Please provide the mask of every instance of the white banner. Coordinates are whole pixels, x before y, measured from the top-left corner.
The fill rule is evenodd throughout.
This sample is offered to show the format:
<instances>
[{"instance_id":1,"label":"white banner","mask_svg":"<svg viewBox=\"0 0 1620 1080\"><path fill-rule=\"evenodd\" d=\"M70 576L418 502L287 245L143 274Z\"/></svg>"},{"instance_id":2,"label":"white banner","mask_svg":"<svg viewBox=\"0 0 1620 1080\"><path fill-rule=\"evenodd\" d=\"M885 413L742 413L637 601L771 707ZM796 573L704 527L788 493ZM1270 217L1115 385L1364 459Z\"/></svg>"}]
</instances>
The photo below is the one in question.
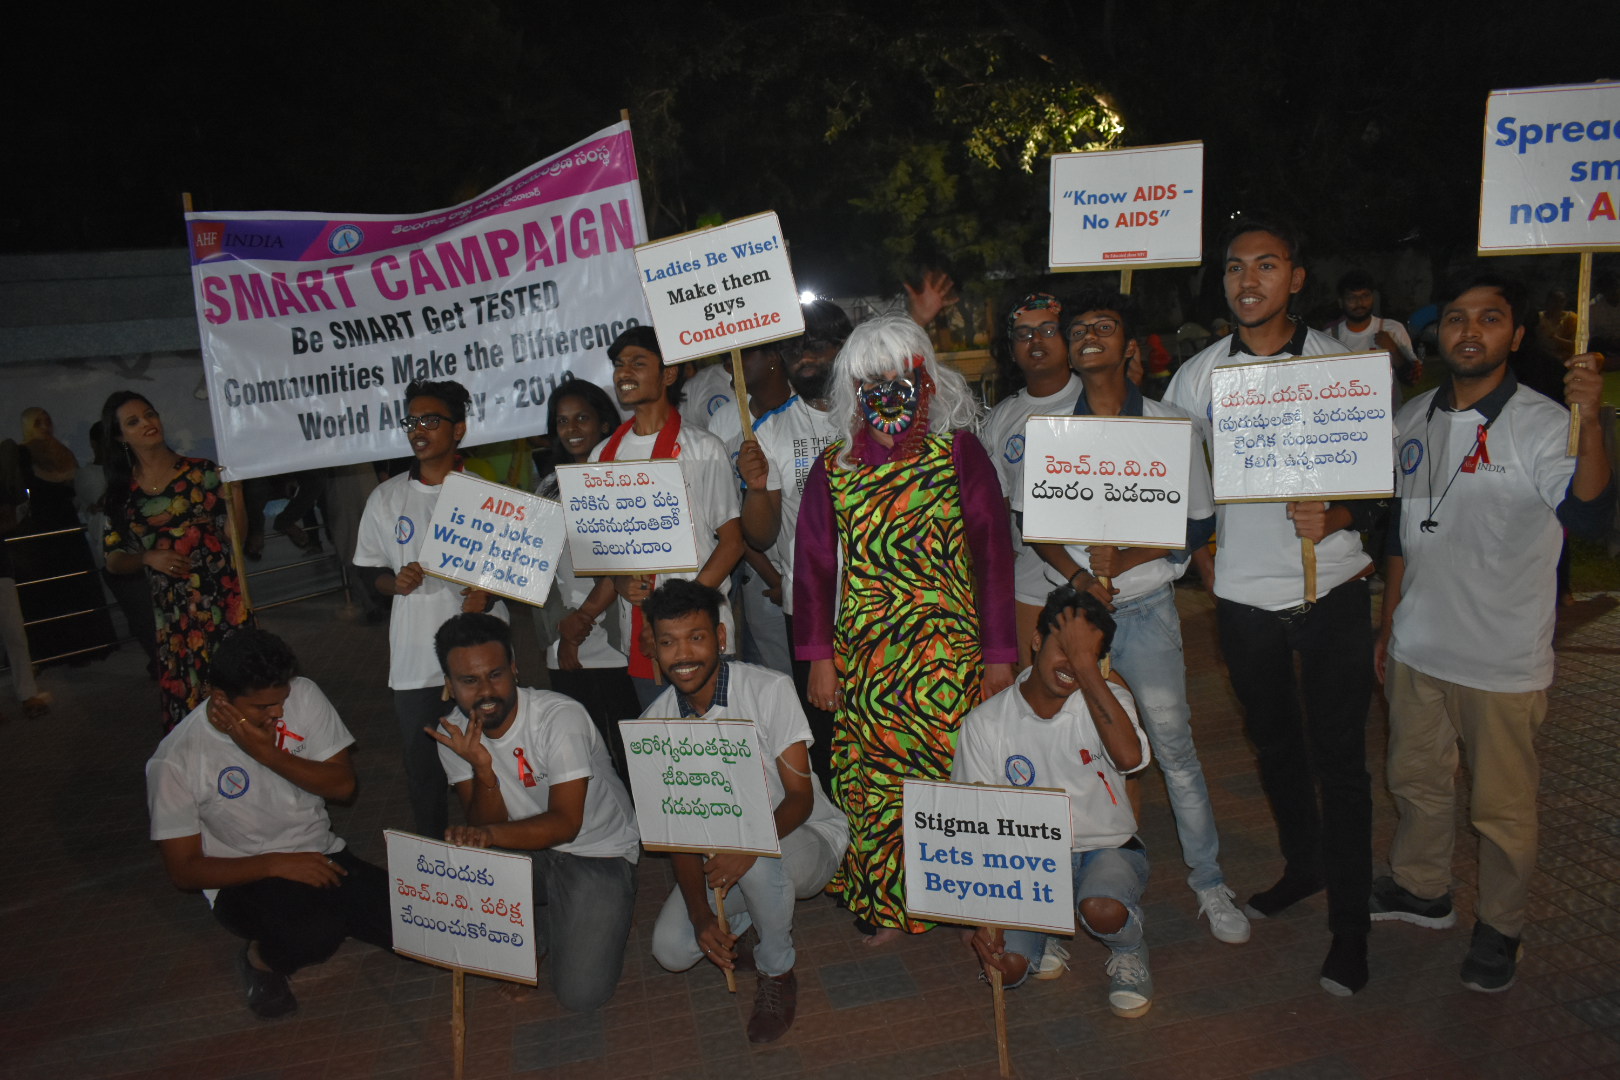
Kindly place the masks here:
<instances>
[{"instance_id":1,"label":"white banner","mask_svg":"<svg viewBox=\"0 0 1620 1080\"><path fill-rule=\"evenodd\" d=\"M951 922L1072 934L1075 927L1071 862L1070 801L1067 792L904 779L903 784L903 824L907 912L913 916Z\"/></svg>"},{"instance_id":2,"label":"white banner","mask_svg":"<svg viewBox=\"0 0 1620 1080\"><path fill-rule=\"evenodd\" d=\"M1482 254L1620 249L1620 91L1620 82L1598 82L1589 84L1492 91L1487 99L1478 247Z\"/></svg>"},{"instance_id":3,"label":"white banner","mask_svg":"<svg viewBox=\"0 0 1620 1080\"><path fill-rule=\"evenodd\" d=\"M565 538L564 514L557 503L462 472L447 475L417 562L430 574L536 606L543 605L550 590Z\"/></svg>"},{"instance_id":4,"label":"white banner","mask_svg":"<svg viewBox=\"0 0 1620 1080\"><path fill-rule=\"evenodd\" d=\"M624 328L648 321L633 251L647 237L630 129L623 123L605 129L458 207L410 216L267 212L187 213L195 298L220 462L235 479L407 455L403 390L414 377L457 380L474 399L465 444L472 447L544 431L547 398L558 382L574 375L606 386L610 372L605 348Z\"/></svg>"},{"instance_id":5,"label":"white banner","mask_svg":"<svg viewBox=\"0 0 1620 1080\"><path fill-rule=\"evenodd\" d=\"M764 770L776 764L767 759L752 720L720 720L640 719L620 721L639 828L644 846L651 850L670 850L709 853L725 851L777 856L781 855Z\"/></svg>"},{"instance_id":6,"label":"white banner","mask_svg":"<svg viewBox=\"0 0 1620 1080\"><path fill-rule=\"evenodd\" d=\"M799 335L805 330L798 294L776 213L767 212L647 244L635 250L640 279L666 365Z\"/></svg>"},{"instance_id":7,"label":"white banner","mask_svg":"<svg viewBox=\"0 0 1620 1080\"><path fill-rule=\"evenodd\" d=\"M561 465L556 470L574 570L577 575L630 574L696 571L699 567L694 528L684 475L677 459L603 464Z\"/></svg>"},{"instance_id":8,"label":"white banner","mask_svg":"<svg viewBox=\"0 0 1620 1080\"><path fill-rule=\"evenodd\" d=\"M1023 537L1026 543L1040 542L1181 549L1185 547L1192 434L1190 420L1173 418L1070 416L1032 416L1025 425Z\"/></svg>"},{"instance_id":9,"label":"white banner","mask_svg":"<svg viewBox=\"0 0 1620 1080\"><path fill-rule=\"evenodd\" d=\"M1137 266L1195 266L1201 261L1203 164L1202 141L1127 149L1060 154L1051 156L1049 265L1052 270L1114 269Z\"/></svg>"},{"instance_id":10,"label":"white banner","mask_svg":"<svg viewBox=\"0 0 1620 1080\"><path fill-rule=\"evenodd\" d=\"M532 860L528 857L500 851L456 846L393 830L385 830L395 951L424 961L517 982L534 984L538 973L534 931L539 921L533 906Z\"/></svg>"},{"instance_id":11,"label":"white banner","mask_svg":"<svg viewBox=\"0 0 1620 1080\"><path fill-rule=\"evenodd\" d=\"M1212 475L1216 502L1341 499L1391 496L1393 489L1393 470L1390 365L1385 352L1259 362L1215 368L1212 374Z\"/></svg>"}]
</instances>

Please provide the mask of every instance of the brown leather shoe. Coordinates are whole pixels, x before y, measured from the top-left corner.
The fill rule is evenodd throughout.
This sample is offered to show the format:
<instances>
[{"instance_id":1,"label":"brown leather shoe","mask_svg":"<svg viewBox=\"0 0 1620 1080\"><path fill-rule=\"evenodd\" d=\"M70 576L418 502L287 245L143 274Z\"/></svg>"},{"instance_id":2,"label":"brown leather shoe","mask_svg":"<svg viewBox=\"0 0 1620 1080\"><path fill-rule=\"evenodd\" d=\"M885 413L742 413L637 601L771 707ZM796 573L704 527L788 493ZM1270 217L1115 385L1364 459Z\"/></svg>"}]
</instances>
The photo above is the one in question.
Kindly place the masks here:
<instances>
[{"instance_id":1,"label":"brown leather shoe","mask_svg":"<svg viewBox=\"0 0 1620 1080\"><path fill-rule=\"evenodd\" d=\"M761 973L758 977L754 1011L747 1028L748 1040L753 1043L769 1043L778 1039L789 1030L795 1017L797 1000L797 985L795 973L791 970L785 974L773 977Z\"/></svg>"}]
</instances>

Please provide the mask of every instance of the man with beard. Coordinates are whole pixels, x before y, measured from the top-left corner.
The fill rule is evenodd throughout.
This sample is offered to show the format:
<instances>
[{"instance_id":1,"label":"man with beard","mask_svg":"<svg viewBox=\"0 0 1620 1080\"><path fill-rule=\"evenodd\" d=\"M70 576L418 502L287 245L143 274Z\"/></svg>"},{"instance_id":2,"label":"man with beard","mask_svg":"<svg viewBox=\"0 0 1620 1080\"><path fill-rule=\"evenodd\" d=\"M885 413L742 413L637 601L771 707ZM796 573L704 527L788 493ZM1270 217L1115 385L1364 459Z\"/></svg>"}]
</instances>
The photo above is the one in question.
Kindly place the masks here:
<instances>
[{"instance_id":1,"label":"man with beard","mask_svg":"<svg viewBox=\"0 0 1620 1080\"><path fill-rule=\"evenodd\" d=\"M1366 985L1372 810L1364 733L1372 690L1372 631L1368 582L1374 567L1358 536L1371 516L1365 502L1310 502L1225 503L1217 506L1217 556L1205 580L1214 594L1221 646L1236 695L1244 708L1246 734L1256 750L1259 777L1276 821L1285 868L1276 885L1251 897L1244 910L1253 919L1273 916L1326 888L1332 945L1321 969L1320 985L1333 995L1348 996ZM1306 281L1291 228L1242 218L1232 224L1222 249L1224 292L1238 330L1192 357L1173 377L1164 400L1190 417L1205 443L1211 442L1213 369L1265 359L1340 354L1344 346L1291 317L1288 306ZM1301 539L1315 544L1318 592L1307 601Z\"/></svg>"},{"instance_id":2,"label":"man with beard","mask_svg":"<svg viewBox=\"0 0 1620 1080\"><path fill-rule=\"evenodd\" d=\"M812 465L829 444L848 435L826 409L832 362L852 329L847 315L830 300L818 299L803 305L805 334L776 345L785 361L794 396L778 408L761 416L755 425L755 441L742 443L737 468L746 486L742 501L742 533L750 546L766 553L780 577L779 593L791 643L794 544L801 496ZM819 778L828 776L833 714L810 703L808 693L809 661L792 661L794 683L814 737L811 747L812 764Z\"/></svg>"},{"instance_id":3,"label":"man with beard","mask_svg":"<svg viewBox=\"0 0 1620 1080\"><path fill-rule=\"evenodd\" d=\"M709 857L677 851L670 856L677 884L658 917L652 942L653 955L666 969L683 972L705 958L724 970L758 970L755 1011L746 1029L751 1043L773 1042L792 1026L796 1008L795 948L792 933L795 900L818 896L836 870L849 842L847 821L825 796L808 761L807 744L813 739L787 676L758 666L725 660L726 634L719 622L720 594L700 584L676 580L662 585L645 604L661 671L671 686L645 712L648 717L752 720L755 726L782 857L763 858L741 853L721 853ZM731 932L721 931L712 902L716 891L727 897Z\"/></svg>"},{"instance_id":4,"label":"man with beard","mask_svg":"<svg viewBox=\"0 0 1620 1080\"><path fill-rule=\"evenodd\" d=\"M1343 345L1348 352L1361 353L1383 350L1389 354L1392 369L1402 384L1411 385L1421 378L1422 366L1415 356L1408 332L1400 321L1373 315L1380 298L1376 283L1365 271L1351 270L1343 275L1338 284L1338 299L1344 316L1328 327L1328 333Z\"/></svg>"},{"instance_id":5,"label":"man with beard","mask_svg":"<svg viewBox=\"0 0 1620 1080\"><path fill-rule=\"evenodd\" d=\"M1440 310L1439 346L1450 379L1405 405L1396 422L1399 473L1382 626L1373 655L1390 704L1388 783L1400 816L1390 852L1391 873L1372 886L1372 917L1443 930L1456 922L1450 891L1455 838L1454 785L1461 736L1471 779L1470 821L1479 833L1477 922L1461 973L1465 988L1494 993L1512 986L1537 852L1537 764L1533 741L1547 710L1547 689L1554 676L1555 574L1563 528L1600 535L1613 513L1614 492L1601 424L1582 422L1577 456L1566 457L1569 415L1559 404L1519 384L1508 363L1523 341L1524 291L1517 284L1484 275L1453 291ZM1593 419L1602 401L1601 356L1589 353L1565 361L1564 397Z\"/></svg>"},{"instance_id":6,"label":"man with beard","mask_svg":"<svg viewBox=\"0 0 1620 1080\"><path fill-rule=\"evenodd\" d=\"M1194 743L1186 689L1185 660L1173 584L1185 571L1189 554L1207 543L1215 525L1212 493L1201 446L1194 439L1188 496L1186 549L1040 544L1031 545L1046 565L1048 588L1067 583L1096 598L1112 612L1117 627L1112 646L1112 665L1129 684L1165 782L1191 886L1214 937L1226 943L1240 944L1250 939L1249 919L1234 905L1219 862L1219 840L1207 786ZM1077 371L1082 388L1070 410L1076 415L1179 418L1183 413L1144 396L1125 374L1132 357L1138 355L1138 310L1129 297L1095 286L1077 297L1064 328L1068 344L1067 365ZM1022 488L1014 493L1014 507L1022 509Z\"/></svg>"},{"instance_id":7,"label":"man with beard","mask_svg":"<svg viewBox=\"0 0 1620 1080\"><path fill-rule=\"evenodd\" d=\"M433 632L450 616L460 611L489 612L506 620L506 607L487 592L461 588L446 580L426 575L416 559L426 539L445 477L463 467L458 449L467 431L468 392L459 382L416 380L406 388L407 414L401 424L414 456L410 469L378 485L368 497L360 524L353 563L380 594L391 596L389 685L393 693L415 832L432 838L441 837L448 823L446 782L435 747L420 735L423 728L432 726L445 711L440 672L432 650Z\"/></svg>"},{"instance_id":8,"label":"man with beard","mask_svg":"<svg viewBox=\"0 0 1620 1080\"><path fill-rule=\"evenodd\" d=\"M596 619L616 603L629 658L629 671L643 707L658 694L649 640L639 607L651 593L657 576L694 578L725 593L744 547L738 516L737 493L723 442L704 429L685 424L677 406L681 396L680 367L665 366L655 332L649 325L627 328L608 348L618 406L635 414L591 450L590 462L625 462L678 459L685 482L700 568L696 573L604 575L582 605L560 623L559 634L577 644L585 642ZM729 604L722 615L730 626Z\"/></svg>"},{"instance_id":9,"label":"man with beard","mask_svg":"<svg viewBox=\"0 0 1620 1080\"><path fill-rule=\"evenodd\" d=\"M575 1012L593 1012L612 997L621 973L633 906L639 837L629 796L614 771L607 747L582 706L562 694L518 687L509 628L498 618L468 612L441 625L433 640L446 685L459 710L426 732L439 743L439 757L465 811L467 825L449 827L444 839L464 846L505 849L531 856L537 918L535 948L541 960L549 955L550 983L561 1004Z\"/></svg>"}]
</instances>

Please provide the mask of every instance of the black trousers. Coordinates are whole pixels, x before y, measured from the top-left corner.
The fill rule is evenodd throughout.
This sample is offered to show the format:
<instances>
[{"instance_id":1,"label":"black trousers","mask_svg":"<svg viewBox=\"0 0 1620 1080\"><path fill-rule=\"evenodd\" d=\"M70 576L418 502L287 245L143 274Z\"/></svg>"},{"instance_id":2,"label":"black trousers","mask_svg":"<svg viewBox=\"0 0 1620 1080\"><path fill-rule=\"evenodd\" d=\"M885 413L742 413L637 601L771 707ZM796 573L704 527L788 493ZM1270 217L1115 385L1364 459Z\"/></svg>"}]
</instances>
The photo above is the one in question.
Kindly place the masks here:
<instances>
[{"instance_id":1,"label":"black trousers","mask_svg":"<svg viewBox=\"0 0 1620 1080\"><path fill-rule=\"evenodd\" d=\"M219 890L213 910L216 919L234 935L259 943L259 955L272 970L286 976L303 967L327 960L349 936L388 950L392 948L391 915L386 872L343 849L328 857L347 872L335 888L319 888L282 878L268 878Z\"/></svg>"},{"instance_id":2,"label":"black trousers","mask_svg":"<svg viewBox=\"0 0 1620 1080\"><path fill-rule=\"evenodd\" d=\"M1372 854L1370 780L1365 761L1366 720L1373 686L1370 604L1367 580L1359 579L1341 584L1308 608L1273 612L1218 598L1217 613L1221 644L1234 690L1245 711L1245 731L1257 753L1259 777L1277 824L1279 843L1289 877L1323 879L1328 893L1330 930L1335 933L1368 933ZM1295 654L1300 658L1300 679L1295 675Z\"/></svg>"}]
</instances>

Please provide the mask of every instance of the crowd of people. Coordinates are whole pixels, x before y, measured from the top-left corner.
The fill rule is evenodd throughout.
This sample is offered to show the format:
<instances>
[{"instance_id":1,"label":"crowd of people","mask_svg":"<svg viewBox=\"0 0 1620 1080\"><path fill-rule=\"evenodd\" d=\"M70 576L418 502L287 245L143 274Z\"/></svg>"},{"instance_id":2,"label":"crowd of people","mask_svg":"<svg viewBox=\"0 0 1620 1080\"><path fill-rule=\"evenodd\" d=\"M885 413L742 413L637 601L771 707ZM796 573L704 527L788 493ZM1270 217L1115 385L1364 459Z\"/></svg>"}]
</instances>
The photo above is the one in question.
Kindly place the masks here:
<instances>
[{"instance_id":1,"label":"crowd of people","mask_svg":"<svg viewBox=\"0 0 1620 1080\"><path fill-rule=\"evenodd\" d=\"M1423 367L1400 323L1376 315L1376 283L1353 273L1338 283L1344 318L1322 333L1290 313L1306 273L1287 225L1242 219L1223 241L1219 259L1233 329L1183 363L1157 401L1137 386L1147 329L1133 299L1109 288L1026 295L1010 306L1002 331L1020 388L987 412L924 332L938 302L855 325L828 300L806 304L804 335L747 352L752 429L745 437L733 387L708 386L695 410L650 328L632 327L611 344L612 389L565 381L549 400L550 458L533 483L555 499L557 464L677 459L691 497L699 559L695 572L581 577L563 559L550 599L532 615L545 644L549 691L520 687L505 602L425 573L417 558L445 478L465 464L469 393L455 381L416 381L406 392L410 467L370 493L352 557L368 585L391 599L389 669L414 829L427 837L530 854L540 914L535 935L553 991L567 1008L590 1012L611 998L624 964L640 846L617 721L642 716L753 720L772 760L765 773L783 857L673 854L674 889L652 933L652 955L671 971L706 963L759 974L749 1039L769 1043L791 1027L796 1003L794 903L827 892L873 948L934 927L905 907L900 785L907 778L1062 788L1069 793L1076 925L1107 947L1108 1004L1119 1017L1142 1016L1154 999L1142 902L1149 866L1127 781L1155 761L1163 773L1192 900L1216 940L1241 946L1259 922L1325 890L1329 940L1319 982L1336 996L1363 989L1373 921L1451 927L1452 786L1460 742L1473 778L1470 818L1481 837L1479 900L1461 979L1491 993L1513 985L1536 846L1534 734L1546 713L1563 530L1602 531L1613 517L1615 488L1598 423L1582 423L1576 455L1564 453L1570 414L1519 377L1534 319L1517 284L1483 275L1446 289L1438 304L1439 387L1399 401ZM107 569L146 574L153 591L161 684L171 728L148 767L153 836L177 887L210 890L219 922L246 941L239 962L252 1010L268 1018L296 1007L287 976L353 938L389 945L383 876L332 835L324 803L353 793L349 732L279 639L252 626L231 560L217 468L169 449L155 408L138 394L108 400ZM1230 364L1350 352L1388 352L1397 462L1392 501L1214 502L1208 466L1214 371ZM1175 549L1022 542L1024 421L1051 415L1188 417L1194 430L1185 542ZM1192 568L1213 596L1221 648L1277 828L1281 875L1240 902L1221 868L1219 830L1194 740L1175 584ZM964 936L979 964L1011 985L1063 974L1071 955L1060 938L984 927ZM1375 878L1365 723L1379 683L1390 705L1389 785L1400 815L1386 876ZM1597 417L1603 357L1588 352L1559 360L1561 399ZM1314 544L1316 593L1307 594L1301 539ZM1372 614L1374 571L1382 573L1381 621Z\"/></svg>"}]
</instances>

